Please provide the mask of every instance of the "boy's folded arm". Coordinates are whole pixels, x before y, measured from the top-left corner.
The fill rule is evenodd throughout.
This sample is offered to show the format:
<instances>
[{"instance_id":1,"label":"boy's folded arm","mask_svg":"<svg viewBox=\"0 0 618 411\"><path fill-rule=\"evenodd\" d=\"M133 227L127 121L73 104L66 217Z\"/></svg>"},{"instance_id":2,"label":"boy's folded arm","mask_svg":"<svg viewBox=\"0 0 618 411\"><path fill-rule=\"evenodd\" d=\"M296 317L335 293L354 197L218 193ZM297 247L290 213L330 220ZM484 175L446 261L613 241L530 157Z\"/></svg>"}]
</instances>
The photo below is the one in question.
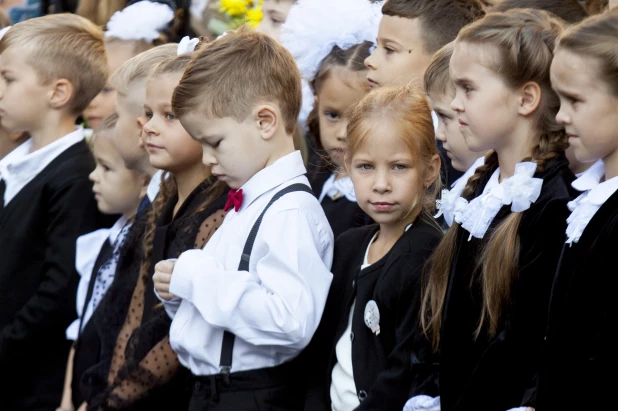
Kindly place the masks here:
<instances>
[{"instance_id":1,"label":"boy's folded arm","mask_svg":"<svg viewBox=\"0 0 618 411\"><path fill-rule=\"evenodd\" d=\"M0 363L19 360L12 353L23 352L23 344L31 344L48 334L50 330L60 327L65 329L75 317L75 299L66 297L75 294L79 278L75 272L75 255L76 239L85 232L93 231L98 220L96 207L91 192L91 182L86 178L73 180L62 187L50 201L49 222L46 233L47 243L43 271L39 273L23 273L23 275L36 275L42 278L38 288L14 317L11 323L4 327L0 334ZM77 208L76 204L84 205Z\"/></svg>"},{"instance_id":2,"label":"boy's folded arm","mask_svg":"<svg viewBox=\"0 0 618 411\"><path fill-rule=\"evenodd\" d=\"M319 233L315 233L315 222L299 209L293 209L267 215L263 221L254 246L250 265L256 272L224 270L212 257L205 257L201 250L194 250L184 253L177 262L171 282L170 292L190 302L199 312L202 318L210 325L228 330L247 342L256 345L285 345L303 347L307 345L319 323L332 278L330 267L332 260L332 235L324 242Z\"/></svg>"}]
</instances>

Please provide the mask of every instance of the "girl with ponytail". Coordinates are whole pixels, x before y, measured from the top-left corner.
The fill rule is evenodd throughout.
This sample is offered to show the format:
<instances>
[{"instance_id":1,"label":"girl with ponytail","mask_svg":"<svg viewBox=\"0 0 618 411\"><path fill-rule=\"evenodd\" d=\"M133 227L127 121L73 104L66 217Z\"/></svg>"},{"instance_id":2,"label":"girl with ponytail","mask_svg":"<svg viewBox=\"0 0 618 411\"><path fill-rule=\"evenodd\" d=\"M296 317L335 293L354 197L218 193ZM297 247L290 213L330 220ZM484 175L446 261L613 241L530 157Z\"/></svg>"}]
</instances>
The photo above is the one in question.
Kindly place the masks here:
<instances>
[{"instance_id":1,"label":"girl with ponytail","mask_svg":"<svg viewBox=\"0 0 618 411\"><path fill-rule=\"evenodd\" d=\"M613 258L618 240L618 132L616 128L618 111L618 9L613 9L605 14L593 17L565 31L560 37L551 69L552 85L560 98L561 105L556 120L565 126L573 152L579 161L593 165L572 186L583 193L568 205L571 214L568 219L567 237L552 289L544 355L537 398L537 410L593 410L608 409L615 403L614 390L618 381L615 370L618 365L615 334L612 326L618 316L618 310L615 301L615 291L618 285Z\"/></svg>"},{"instance_id":2,"label":"girl with ponytail","mask_svg":"<svg viewBox=\"0 0 618 411\"><path fill-rule=\"evenodd\" d=\"M551 87L549 75L555 41L562 30L562 24L545 12L536 10L512 10L504 13L493 13L466 27L459 33L450 63L450 72L457 91L451 107L457 112L461 130L469 148L478 152L490 150L484 165L476 170L456 204L453 224L433 256L430 267L430 275L424 291L421 319L425 331L431 335L435 347L440 353L440 390L442 411L459 410L502 410L534 404L535 388L534 377L543 342L551 284L562 246L568 213L567 204L573 197L570 187L573 177L563 152L568 145L564 128L554 120L560 104Z\"/></svg>"}]
</instances>

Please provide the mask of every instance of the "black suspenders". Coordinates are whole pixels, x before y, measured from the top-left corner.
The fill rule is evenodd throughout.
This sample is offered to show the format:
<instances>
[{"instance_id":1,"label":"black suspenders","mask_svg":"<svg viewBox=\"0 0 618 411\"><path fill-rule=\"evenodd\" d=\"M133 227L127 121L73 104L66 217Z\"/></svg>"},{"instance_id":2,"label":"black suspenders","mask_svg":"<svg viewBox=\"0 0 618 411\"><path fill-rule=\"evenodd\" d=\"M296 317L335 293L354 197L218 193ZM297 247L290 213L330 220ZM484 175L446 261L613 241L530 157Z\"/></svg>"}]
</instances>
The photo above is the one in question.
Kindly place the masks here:
<instances>
[{"instance_id":1,"label":"black suspenders","mask_svg":"<svg viewBox=\"0 0 618 411\"><path fill-rule=\"evenodd\" d=\"M249 271L249 265L252 249L259 229L263 218L266 212L278 199L287 194L293 192L303 191L313 195L312 191L306 184L298 183L288 186L275 194L259 216L251 230L244 247L240 262L238 268L239 271ZM235 335L225 330L223 337L220 361L220 368L225 382L229 385L229 375L232 365L232 360Z\"/></svg>"}]
</instances>

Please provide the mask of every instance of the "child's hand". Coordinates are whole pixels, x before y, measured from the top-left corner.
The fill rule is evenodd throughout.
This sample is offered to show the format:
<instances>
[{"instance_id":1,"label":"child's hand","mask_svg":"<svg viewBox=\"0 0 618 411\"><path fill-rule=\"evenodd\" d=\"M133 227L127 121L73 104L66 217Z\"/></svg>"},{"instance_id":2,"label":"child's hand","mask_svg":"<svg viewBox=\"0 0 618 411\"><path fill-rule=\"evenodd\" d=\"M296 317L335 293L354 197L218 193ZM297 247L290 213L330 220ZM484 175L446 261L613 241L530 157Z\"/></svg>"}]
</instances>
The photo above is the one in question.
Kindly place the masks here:
<instances>
[{"instance_id":1,"label":"child's hand","mask_svg":"<svg viewBox=\"0 0 618 411\"><path fill-rule=\"evenodd\" d=\"M172 294L169 291L173 270L175 265L175 261L165 260L161 261L155 265L155 270L153 278L155 289L161 299L168 301L176 297Z\"/></svg>"}]
</instances>

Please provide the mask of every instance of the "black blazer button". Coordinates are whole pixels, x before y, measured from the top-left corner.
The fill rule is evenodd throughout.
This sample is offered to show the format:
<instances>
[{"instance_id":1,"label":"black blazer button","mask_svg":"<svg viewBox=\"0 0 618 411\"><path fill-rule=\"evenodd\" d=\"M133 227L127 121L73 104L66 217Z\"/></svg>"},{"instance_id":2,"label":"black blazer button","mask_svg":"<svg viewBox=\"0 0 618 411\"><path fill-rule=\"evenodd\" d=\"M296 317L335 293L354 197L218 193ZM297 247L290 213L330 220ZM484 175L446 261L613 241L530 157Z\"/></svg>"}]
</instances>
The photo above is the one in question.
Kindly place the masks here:
<instances>
[{"instance_id":1,"label":"black blazer button","mask_svg":"<svg viewBox=\"0 0 618 411\"><path fill-rule=\"evenodd\" d=\"M361 402L366 399L368 394L367 393L365 390L360 390L358 393L358 397L360 402Z\"/></svg>"},{"instance_id":2,"label":"black blazer button","mask_svg":"<svg viewBox=\"0 0 618 411\"><path fill-rule=\"evenodd\" d=\"M354 332L350 332L350 341L352 341L353 342L355 338L355 336Z\"/></svg>"}]
</instances>

